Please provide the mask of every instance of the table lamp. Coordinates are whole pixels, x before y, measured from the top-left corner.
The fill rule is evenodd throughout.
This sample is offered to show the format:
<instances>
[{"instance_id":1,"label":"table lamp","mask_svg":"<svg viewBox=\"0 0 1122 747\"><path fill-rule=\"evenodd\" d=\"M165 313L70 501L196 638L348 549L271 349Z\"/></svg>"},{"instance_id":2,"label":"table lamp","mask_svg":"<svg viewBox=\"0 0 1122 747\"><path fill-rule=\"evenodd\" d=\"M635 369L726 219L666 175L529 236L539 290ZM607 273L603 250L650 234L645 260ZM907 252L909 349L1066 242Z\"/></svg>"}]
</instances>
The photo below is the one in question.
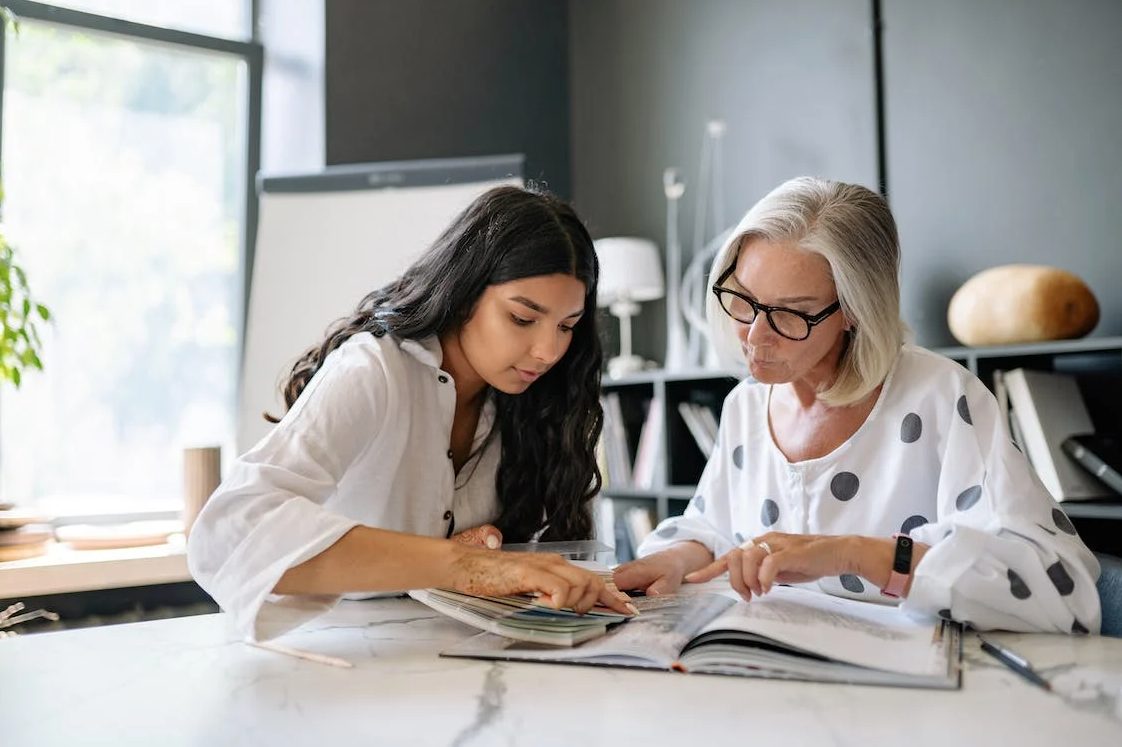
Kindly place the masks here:
<instances>
[{"instance_id":1,"label":"table lamp","mask_svg":"<svg viewBox=\"0 0 1122 747\"><path fill-rule=\"evenodd\" d=\"M619 378L644 369L646 362L631 352L631 317L639 312L639 302L654 300L662 297L664 292L662 262L656 245L650 240L632 237L610 237L594 241L600 267L597 304L601 307L607 307L612 315L620 319L620 354L608 361L608 375L612 378Z\"/></svg>"}]
</instances>

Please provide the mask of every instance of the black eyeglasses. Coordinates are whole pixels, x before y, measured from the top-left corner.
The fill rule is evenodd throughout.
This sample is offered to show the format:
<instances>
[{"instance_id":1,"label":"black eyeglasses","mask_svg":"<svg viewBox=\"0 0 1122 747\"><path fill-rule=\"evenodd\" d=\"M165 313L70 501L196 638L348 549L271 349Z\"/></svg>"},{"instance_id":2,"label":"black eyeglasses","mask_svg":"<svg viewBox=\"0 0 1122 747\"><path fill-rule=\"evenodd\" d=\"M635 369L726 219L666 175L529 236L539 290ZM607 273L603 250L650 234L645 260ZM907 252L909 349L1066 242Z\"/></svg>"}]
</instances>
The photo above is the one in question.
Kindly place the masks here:
<instances>
[{"instance_id":1,"label":"black eyeglasses","mask_svg":"<svg viewBox=\"0 0 1122 747\"><path fill-rule=\"evenodd\" d=\"M792 309L761 304L739 292L722 286L722 283L735 271L735 261L720 277L712 289L722 308L731 318L746 324L752 324L760 312L764 313L771 328L782 337L795 341L805 340L810 334L812 328L826 319L840 309L840 301L836 301L820 312L812 315Z\"/></svg>"}]
</instances>

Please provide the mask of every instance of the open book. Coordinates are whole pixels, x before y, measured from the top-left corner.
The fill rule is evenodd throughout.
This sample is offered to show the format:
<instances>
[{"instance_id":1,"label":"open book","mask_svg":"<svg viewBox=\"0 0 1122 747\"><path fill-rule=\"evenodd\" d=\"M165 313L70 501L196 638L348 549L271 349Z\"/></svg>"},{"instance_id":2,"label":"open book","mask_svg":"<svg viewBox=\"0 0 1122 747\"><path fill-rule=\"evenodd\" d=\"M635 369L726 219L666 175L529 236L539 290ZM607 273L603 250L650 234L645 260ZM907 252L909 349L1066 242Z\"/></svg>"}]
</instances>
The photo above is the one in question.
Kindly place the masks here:
<instances>
[{"instance_id":1,"label":"open book","mask_svg":"<svg viewBox=\"0 0 1122 747\"><path fill-rule=\"evenodd\" d=\"M799 588L776 586L765 596L746 603L722 594L699 592L633 599L642 614L614 627L606 634L567 649L517 640L490 633L477 634L442 652L441 656L659 669L686 672L816 681L952 689L960 687L961 633L957 623L915 620L894 607L841 598Z\"/></svg>"}]
</instances>

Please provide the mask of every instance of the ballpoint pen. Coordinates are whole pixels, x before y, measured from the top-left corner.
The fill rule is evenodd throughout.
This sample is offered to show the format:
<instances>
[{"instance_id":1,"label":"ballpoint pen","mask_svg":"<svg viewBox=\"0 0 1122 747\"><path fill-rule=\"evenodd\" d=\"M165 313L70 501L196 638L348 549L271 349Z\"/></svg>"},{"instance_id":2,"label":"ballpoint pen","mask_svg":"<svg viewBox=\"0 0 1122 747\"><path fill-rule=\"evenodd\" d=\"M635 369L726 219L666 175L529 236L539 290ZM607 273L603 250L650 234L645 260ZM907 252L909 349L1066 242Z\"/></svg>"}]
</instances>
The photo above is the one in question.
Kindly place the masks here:
<instances>
[{"instance_id":1,"label":"ballpoint pen","mask_svg":"<svg viewBox=\"0 0 1122 747\"><path fill-rule=\"evenodd\" d=\"M1047 691L1051 691L1051 684L1037 673L1026 659L1004 646L987 640L980 635L978 635L982 650L1000 661L1012 670L1030 682L1039 686Z\"/></svg>"}]
</instances>

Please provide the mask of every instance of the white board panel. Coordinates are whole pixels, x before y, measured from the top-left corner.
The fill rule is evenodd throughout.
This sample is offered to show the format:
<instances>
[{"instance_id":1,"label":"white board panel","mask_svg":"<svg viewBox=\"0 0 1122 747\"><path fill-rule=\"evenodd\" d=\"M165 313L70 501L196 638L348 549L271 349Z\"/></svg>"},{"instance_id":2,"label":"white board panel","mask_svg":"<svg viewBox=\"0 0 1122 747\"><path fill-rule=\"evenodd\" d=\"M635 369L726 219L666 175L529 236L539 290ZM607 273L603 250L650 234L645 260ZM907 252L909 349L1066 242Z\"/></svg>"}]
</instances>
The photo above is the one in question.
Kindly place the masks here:
<instances>
[{"instance_id":1,"label":"white board panel","mask_svg":"<svg viewBox=\"0 0 1122 747\"><path fill-rule=\"evenodd\" d=\"M262 180L258 228L247 317L238 411L237 451L241 455L273 427L261 416L264 411L278 416L285 411L279 387L304 349L321 340L326 328L335 320L351 313L363 296L394 279L437 238L457 214L481 193L500 184L522 184L520 155L478 159L432 160L329 168L320 174Z\"/></svg>"}]
</instances>

